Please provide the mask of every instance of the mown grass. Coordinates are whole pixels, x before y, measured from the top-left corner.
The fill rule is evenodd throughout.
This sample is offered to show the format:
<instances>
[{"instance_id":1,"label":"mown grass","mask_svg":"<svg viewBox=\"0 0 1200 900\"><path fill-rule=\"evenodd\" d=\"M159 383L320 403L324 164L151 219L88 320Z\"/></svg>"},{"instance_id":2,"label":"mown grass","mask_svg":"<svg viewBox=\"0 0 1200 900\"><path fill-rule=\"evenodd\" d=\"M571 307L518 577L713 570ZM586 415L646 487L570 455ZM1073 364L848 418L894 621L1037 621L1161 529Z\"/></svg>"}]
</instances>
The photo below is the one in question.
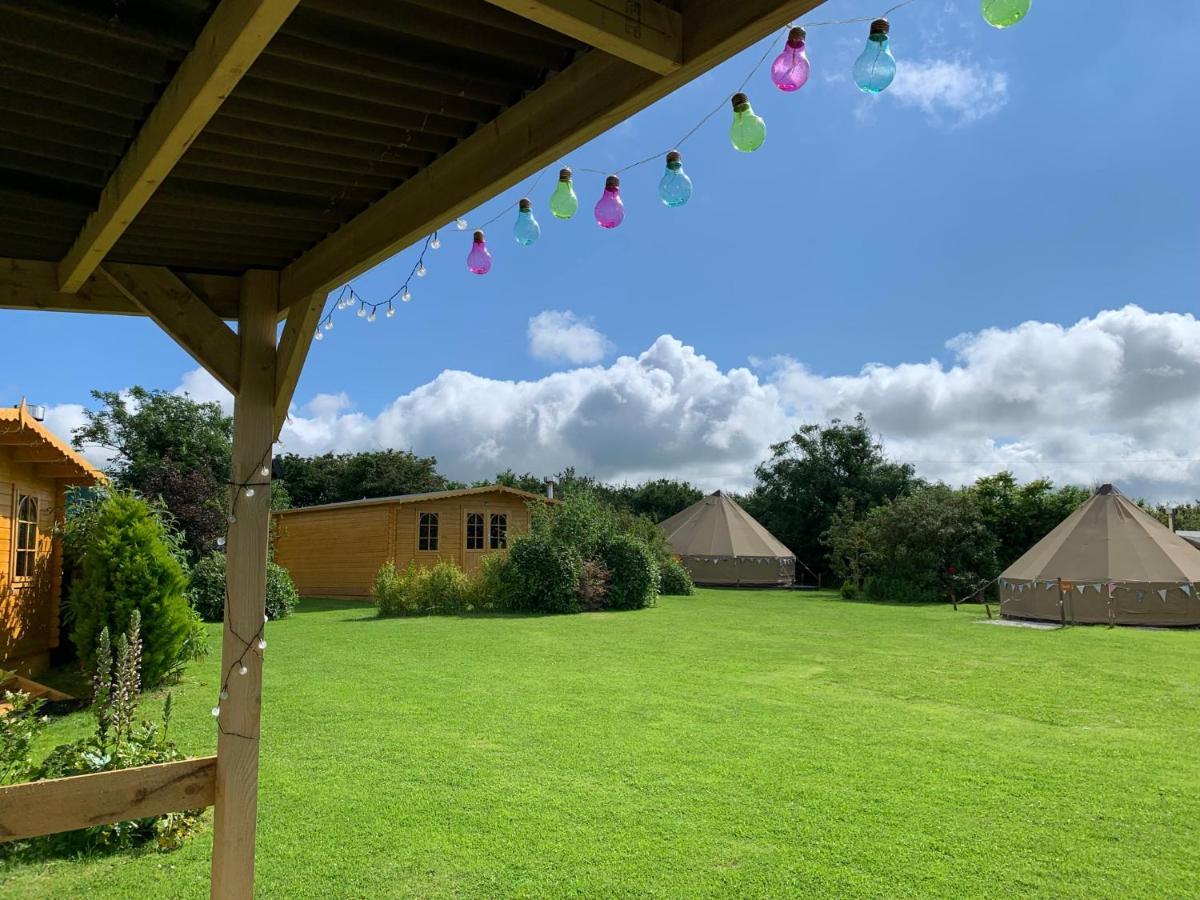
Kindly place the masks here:
<instances>
[{"instance_id":1,"label":"mown grass","mask_svg":"<svg viewBox=\"0 0 1200 900\"><path fill-rule=\"evenodd\" d=\"M644 611L559 617L375 619L367 606L309 600L292 619L270 625L264 703L257 888L261 897L498 896L1196 896L1200 875L1200 633L1091 628L1046 631L978 625L976 612L843 603L828 596L778 592L703 591ZM209 825L182 851L21 865L0 870L3 897L206 897L211 831ZM177 691L176 736L189 753L212 752L216 660L195 665ZM51 740L64 740L88 727L83 713L55 723Z\"/></svg>"}]
</instances>

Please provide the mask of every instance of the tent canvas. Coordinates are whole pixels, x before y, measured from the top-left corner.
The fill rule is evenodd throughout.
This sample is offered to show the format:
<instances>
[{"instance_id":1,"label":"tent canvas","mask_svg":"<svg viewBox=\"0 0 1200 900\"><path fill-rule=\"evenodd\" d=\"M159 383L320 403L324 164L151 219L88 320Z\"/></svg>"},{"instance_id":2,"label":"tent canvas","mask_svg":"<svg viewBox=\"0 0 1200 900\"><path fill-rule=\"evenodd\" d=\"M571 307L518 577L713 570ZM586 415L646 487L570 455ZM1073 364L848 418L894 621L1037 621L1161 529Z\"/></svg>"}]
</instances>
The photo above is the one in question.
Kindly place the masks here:
<instances>
[{"instance_id":1,"label":"tent canvas","mask_svg":"<svg viewBox=\"0 0 1200 900\"><path fill-rule=\"evenodd\" d=\"M1166 625L1200 625L1200 602L1195 585L1200 582L1200 551L1134 504L1111 485L1105 485L1000 575L1001 612L1010 617L1091 623Z\"/></svg>"},{"instance_id":2,"label":"tent canvas","mask_svg":"<svg viewBox=\"0 0 1200 900\"><path fill-rule=\"evenodd\" d=\"M792 552L735 502L721 491L717 491L659 524L673 552L689 571L697 584L710 585L788 585L794 581L796 560Z\"/></svg>"}]
</instances>

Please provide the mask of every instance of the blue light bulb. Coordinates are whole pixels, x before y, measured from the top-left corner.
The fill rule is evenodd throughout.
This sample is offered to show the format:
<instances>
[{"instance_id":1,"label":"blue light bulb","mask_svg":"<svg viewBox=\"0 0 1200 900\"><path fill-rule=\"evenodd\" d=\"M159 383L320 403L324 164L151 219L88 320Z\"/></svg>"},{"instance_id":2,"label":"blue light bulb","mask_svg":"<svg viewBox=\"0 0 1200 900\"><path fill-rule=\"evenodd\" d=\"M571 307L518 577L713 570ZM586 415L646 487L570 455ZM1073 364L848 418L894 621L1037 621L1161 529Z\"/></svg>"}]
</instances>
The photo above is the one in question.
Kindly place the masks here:
<instances>
[{"instance_id":1,"label":"blue light bulb","mask_svg":"<svg viewBox=\"0 0 1200 900\"><path fill-rule=\"evenodd\" d=\"M866 47L854 64L853 73L854 80L860 90L866 93L877 94L886 89L892 82L896 73L896 62L889 49L888 35L889 27L887 19L878 19L872 22Z\"/></svg>"},{"instance_id":2,"label":"blue light bulb","mask_svg":"<svg viewBox=\"0 0 1200 900\"><path fill-rule=\"evenodd\" d=\"M517 243L525 246L532 245L540 237L541 229L532 212L531 204L528 199L520 199L518 216L513 229L513 234Z\"/></svg>"},{"instance_id":3,"label":"blue light bulb","mask_svg":"<svg viewBox=\"0 0 1200 900\"><path fill-rule=\"evenodd\" d=\"M681 206L687 203L692 194L692 182L682 168L681 154L676 150L671 150L666 157L666 170L659 183L659 197L665 205L672 208Z\"/></svg>"}]
</instances>

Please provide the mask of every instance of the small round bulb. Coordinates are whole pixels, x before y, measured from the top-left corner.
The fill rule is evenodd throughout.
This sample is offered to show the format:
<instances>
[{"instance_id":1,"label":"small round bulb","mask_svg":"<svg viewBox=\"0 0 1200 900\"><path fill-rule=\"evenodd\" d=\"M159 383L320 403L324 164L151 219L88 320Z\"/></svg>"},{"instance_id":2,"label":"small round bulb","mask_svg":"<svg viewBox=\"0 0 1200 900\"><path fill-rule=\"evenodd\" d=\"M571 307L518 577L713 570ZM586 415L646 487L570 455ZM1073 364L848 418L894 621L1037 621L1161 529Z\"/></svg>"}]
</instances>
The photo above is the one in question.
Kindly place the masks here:
<instances>
[{"instance_id":1,"label":"small round bulb","mask_svg":"<svg viewBox=\"0 0 1200 900\"><path fill-rule=\"evenodd\" d=\"M245 489L245 496L248 498L252 498L255 494L255 490L252 486Z\"/></svg>"},{"instance_id":2,"label":"small round bulb","mask_svg":"<svg viewBox=\"0 0 1200 900\"><path fill-rule=\"evenodd\" d=\"M244 676L248 673L248 667L243 663L239 663L238 674Z\"/></svg>"},{"instance_id":3,"label":"small round bulb","mask_svg":"<svg viewBox=\"0 0 1200 900\"><path fill-rule=\"evenodd\" d=\"M257 649L261 651L266 649L267 645L266 639L260 637L257 643Z\"/></svg>"},{"instance_id":4,"label":"small round bulb","mask_svg":"<svg viewBox=\"0 0 1200 900\"><path fill-rule=\"evenodd\" d=\"M468 226L467 219L459 217L455 222L456 228L460 231L465 231Z\"/></svg>"},{"instance_id":5,"label":"small round bulb","mask_svg":"<svg viewBox=\"0 0 1200 900\"><path fill-rule=\"evenodd\" d=\"M330 331L334 328L334 323L332 317L328 318L323 326L326 331Z\"/></svg>"},{"instance_id":6,"label":"small round bulb","mask_svg":"<svg viewBox=\"0 0 1200 900\"><path fill-rule=\"evenodd\" d=\"M611 175L606 178L604 191L594 207L594 216L597 223L602 227L608 229L616 228L622 223L624 215L624 205L620 195L620 179L615 175Z\"/></svg>"},{"instance_id":7,"label":"small round bulb","mask_svg":"<svg viewBox=\"0 0 1200 900\"><path fill-rule=\"evenodd\" d=\"M319 341L324 340L324 333L318 328L314 334L314 340Z\"/></svg>"},{"instance_id":8,"label":"small round bulb","mask_svg":"<svg viewBox=\"0 0 1200 900\"><path fill-rule=\"evenodd\" d=\"M214 717L219 717L221 710L220 705L214 706L211 710L211 715Z\"/></svg>"},{"instance_id":9,"label":"small round bulb","mask_svg":"<svg viewBox=\"0 0 1200 900\"><path fill-rule=\"evenodd\" d=\"M228 690L222 689L219 694L219 697L221 701L227 700L229 695Z\"/></svg>"},{"instance_id":10,"label":"small round bulb","mask_svg":"<svg viewBox=\"0 0 1200 900\"><path fill-rule=\"evenodd\" d=\"M442 245L440 240L441 239L435 236L431 240L429 244L430 248L434 250L440 249Z\"/></svg>"},{"instance_id":11,"label":"small round bulb","mask_svg":"<svg viewBox=\"0 0 1200 900\"><path fill-rule=\"evenodd\" d=\"M264 478L270 477L271 473L270 468L264 465L259 471L259 475Z\"/></svg>"},{"instance_id":12,"label":"small round bulb","mask_svg":"<svg viewBox=\"0 0 1200 900\"><path fill-rule=\"evenodd\" d=\"M416 276L422 278L427 275L427 269L423 263L419 263L415 271Z\"/></svg>"},{"instance_id":13,"label":"small round bulb","mask_svg":"<svg viewBox=\"0 0 1200 900\"><path fill-rule=\"evenodd\" d=\"M412 300L412 294L410 290L405 288L401 295L402 302L408 302Z\"/></svg>"},{"instance_id":14,"label":"small round bulb","mask_svg":"<svg viewBox=\"0 0 1200 900\"><path fill-rule=\"evenodd\" d=\"M367 316L367 322L374 322L376 319L376 312L374 307Z\"/></svg>"},{"instance_id":15,"label":"small round bulb","mask_svg":"<svg viewBox=\"0 0 1200 900\"><path fill-rule=\"evenodd\" d=\"M234 524L237 522L236 515L230 514L227 518L229 524Z\"/></svg>"},{"instance_id":16,"label":"small round bulb","mask_svg":"<svg viewBox=\"0 0 1200 900\"><path fill-rule=\"evenodd\" d=\"M365 318L367 314L365 304L360 304L360 305L357 311L357 316L361 318Z\"/></svg>"},{"instance_id":17,"label":"small round bulb","mask_svg":"<svg viewBox=\"0 0 1200 900\"><path fill-rule=\"evenodd\" d=\"M393 317L395 314L395 309L390 303L386 312L386 317L389 318Z\"/></svg>"}]
</instances>

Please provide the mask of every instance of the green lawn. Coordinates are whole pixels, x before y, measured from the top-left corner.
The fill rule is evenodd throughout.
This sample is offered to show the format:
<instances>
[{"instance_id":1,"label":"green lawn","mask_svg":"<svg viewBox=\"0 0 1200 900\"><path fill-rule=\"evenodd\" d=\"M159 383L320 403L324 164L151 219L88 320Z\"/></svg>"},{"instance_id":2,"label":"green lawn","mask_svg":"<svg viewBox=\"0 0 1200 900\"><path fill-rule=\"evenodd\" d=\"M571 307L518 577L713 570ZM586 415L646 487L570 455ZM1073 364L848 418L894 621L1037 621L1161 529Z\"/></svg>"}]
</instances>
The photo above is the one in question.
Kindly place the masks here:
<instances>
[{"instance_id":1,"label":"green lawn","mask_svg":"<svg viewBox=\"0 0 1200 900\"><path fill-rule=\"evenodd\" d=\"M1084 628L1049 631L979 625L975 611L862 605L800 593L703 591L694 598L666 598L653 610L558 617L501 617L376 620L367 606L309 600L294 618L268 626L257 876L259 897L522 896L1196 896L1200 879L1200 633ZM211 830L180 851L0 869L2 897L206 897ZM177 692L177 736L187 752L212 753L216 660L194 666ZM54 724L52 740L63 740L87 726L83 713Z\"/></svg>"}]
</instances>

